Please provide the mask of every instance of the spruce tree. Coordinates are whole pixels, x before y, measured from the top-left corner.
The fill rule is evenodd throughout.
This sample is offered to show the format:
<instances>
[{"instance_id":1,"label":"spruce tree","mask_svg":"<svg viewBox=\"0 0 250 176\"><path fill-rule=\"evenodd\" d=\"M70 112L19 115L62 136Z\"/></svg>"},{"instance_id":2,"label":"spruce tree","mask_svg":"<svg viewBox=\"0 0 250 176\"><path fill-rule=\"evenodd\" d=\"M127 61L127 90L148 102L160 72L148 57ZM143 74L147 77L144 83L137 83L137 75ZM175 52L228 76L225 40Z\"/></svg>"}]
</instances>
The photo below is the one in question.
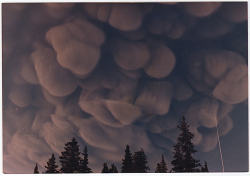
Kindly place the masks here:
<instances>
[{"instance_id":1,"label":"spruce tree","mask_svg":"<svg viewBox=\"0 0 250 176\"><path fill-rule=\"evenodd\" d=\"M65 146L67 147L64 147L65 151L61 152L62 154L63 155L59 157L62 167L61 166L60 172L65 173L79 173L80 171L80 159L81 159L79 155L80 155L78 141L74 138L72 138L71 142L66 143Z\"/></svg>"},{"instance_id":2,"label":"spruce tree","mask_svg":"<svg viewBox=\"0 0 250 176\"><path fill-rule=\"evenodd\" d=\"M138 151L134 153L133 158L133 169L134 173L147 173L147 170L150 170L148 166L147 165L148 161L147 163L147 158L145 154L143 149L140 150L142 151Z\"/></svg>"},{"instance_id":3,"label":"spruce tree","mask_svg":"<svg viewBox=\"0 0 250 176\"><path fill-rule=\"evenodd\" d=\"M110 170L109 168L109 173L118 173L117 167L113 164L112 163Z\"/></svg>"},{"instance_id":4,"label":"spruce tree","mask_svg":"<svg viewBox=\"0 0 250 176\"><path fill-rule=\"evenodd\" d=\"M174 156L174 160L170 163L175 167L171 169L171 172L185 172L183 171L184 169L184 163L182 163L183 157L181 153L180 145L175 145L174 148L175 151Z\"/></svg>"},{"instance_id":5,"label":"spruce tree","mask_svg":"<svg viewBox=\"0 0 250 176\"><path fill-rule=\"evenodd\" d=\"M91 169L88 167L88 162L89 164L88 159L88 153L87 148L85 145L84 152L82 153L84 157L83 160L81 157L80 162L80 173L92 173Z\"/></svg>"},{"instance_id":6,"label":"spruce tree","mask_svg":"<svg viewBox=\"0 0 250 176\"><path fill-rule=\"evenodd\" d=\"M130 153L130 149L129 145L126 145L125 156L124 154L124 159L122 159L122 162L121 173L132 173L133 171L133 163L132 154Z\"/></svg>"},{"instance_id":7,"label":"spruce tree","mask_svg":"<svg viewBox=\"0 0 250 176\"><path fill-rule=\"evenodd\" d=\"M36 165L34 169L34 174L39 174L37 163L36 164Z\"/></svg>"},{"instance_id":8,"label":"spruce tree","mask_svg":"<svg viewBox=\"0 0 250 176\"><path fill-rule=\"evenodd\" d=\"M160 163L157 163L157 167L156 168L155 173L161 173L161 167Z\"/></svg>"},{"instance_id":9,"label":"spruce tree","mask_svg":"<svg viewBox=\"0 0 250 176\"><path fill-rule=\"evenodd\" d=\"M103 163L103 166L102 173L109 173L109 169L107 165L107 163Z\"/></svg>"},{"instance_id":10,"label":"spruce tree","mask_svg":"<svg viewBox=\"0 0 250 176\"><path fill-rule=\"evenodd\" d=\"M194 149L194 144L190 141L194 138L194 134L191 133L188 128L190 126L186 124L185 117L182 117L181 126L177 125L181 132L177 140L177 144L174 145L174 151L175 149L174 155L174 159L171 163L174 167L172 168L173 172L193 172L197 171L197 167L201 165L199 160L194 159L192 155L196 153L198 151Z\"/></svg>"},{"instance_id":11,"label":"spruce tree","mask_svg":"<svg viewBox=\"0 0 250 176\"><path fill-rule=\"evenodd\" d=\"M207 165L207 164L206 160L205 163L204 167L201 167L201 172L209 172Z\"/></svg>"},{"instance_id":12,"label":"spruce tree","mask_svg":"<svg viewBox=\"0 0 250 176\"><path fill-rule=\"evenodd\" d=\"M54 154L52 154L52 156L47 163L47 166L45 166L46 170L45 173L57 173L60 171L57 170L58 166L59 165L56 165Z\"/></svg>"},{"instance_id":13,"label":"spruce tree","mask_svg":"<svg viewBox=\"0 0 250 176\"><path fill-rule=\"evenodd\" d=\"M162 153L162 159L160 163L157 163L157 165L155 173L167 173L167 169L168 171L167 165L164 158L164 156Z\"/></svg>"}]
</instances>

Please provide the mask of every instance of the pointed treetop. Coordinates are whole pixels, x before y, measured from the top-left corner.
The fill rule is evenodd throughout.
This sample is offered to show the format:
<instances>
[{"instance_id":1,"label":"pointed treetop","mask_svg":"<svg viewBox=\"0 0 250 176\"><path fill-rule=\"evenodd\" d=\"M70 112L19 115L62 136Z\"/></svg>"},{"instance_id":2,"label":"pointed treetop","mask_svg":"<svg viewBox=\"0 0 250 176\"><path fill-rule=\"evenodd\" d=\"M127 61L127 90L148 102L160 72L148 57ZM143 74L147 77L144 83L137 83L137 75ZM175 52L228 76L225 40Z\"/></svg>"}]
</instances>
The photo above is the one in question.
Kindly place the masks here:
<instances>
[{"instance_id":1,"label":"pointed treetop","mask_svg":"<svg viewBox=\"0 0 250 176\"><path fill-rule=\"evenodd\" d=\"M112 163L110 170L109 168L109 173L118 173L117 167L113 164Z\"/></svg>"},{"instance_id":2,"label":"pointed treetop","mask_svg":"<svg viewBox=\"0 0 250 176\"><path fill-rule=\"evenodd\" d=\"M183 115L182 120L180 126L178 124L177 126L180 130L181 132L178 137L177 139L177 143L174 146L174 151L175 149L174 156L174 160L170 163L174 166L172 169L173 172L193 172L197 171L198 168L197 167L201 166L200 161L193 158L193 154L194 154L198 151L194 149L194 145L191 140L194 138L194 134L190 132L188 128L189 126L186 122L185 118Z\"/></svg>"},{"instance_id":3,"label":"pointed treetop","mask_svg":"<svg viewBox=\"0 0 250 176\"><path fill-rule=\"evenodd\" d=\"M34 174L39 174L37 163L36 164L36 165L34 169Z\"/></svg>"},{"instance_id":4,"label":"pointed treetop","mask_svg":"<svg viewBox=\"0 0 250 176\"><path fill-rule=\"evenodd\" d=\"M107 165L107 163L103 163L103 166L102 173L109 173L109 169Z\"/></svg>"},{"instance_id":5,"label":"pointed treetop","mask_svg":"<svg viewBox=\"0 0 250 176\"><path fill-rule=\"evenodd\" d=\"M64 173L79 173L80 167L80 161L81 157L80 156L81 152L79 152L79 148L78 141L73 137L71 141L65 144L66 147L64 147L65 151L62 151L62 156L59 157L62 167L61 167L60 171Z\"/></svg>"},{"instance_id":6,"label":"pointed treetop","mask_svg":"<svg viewBox=\"0 0 250 176\"><path fill-rule=\"evenodd\" d=\"M201 168L201 172L209 172L207 165L207 162L205 161L204 167Z\"/></svg>"},{"instance_id":7,"label":"pointed treetop","mask_svg":"<svg viewBox=\"0 0 250 176\"><path fill-rule=\"evenodd\" d=\"M167 173L168 167L167 169L167 165L164 158L164 156L162 153L162 158L160 163L157 163L157 165L155 173Z\"/></svg>"},{"instance_id":8,"label":"pointed treetop","mask_svg":"<svg viewBox=\"0 0 250 176\"><path fill-rule=\"evenodd\" d=\"M133 163L132 154L131 154L129 145L126 145L125 156L124 154L124 159L122 159L122 162L121 173L132 173L133 171Z\"/></svg>"},{"instance_id":9,"label":"pointed treetop","mask_svg":"<svg viewBox=\"0 0 250 176\"><path fill-rule=\"evenodd\" d=\"M148 161L143 149L141 147L141 150L134 153L133 158L133 171L136 173L147 173L147 170L150 170L148 166L147 165Z\"/></svg>"},{"instance_id":10,"label":"pointed treetop","mask_svg":"<svg viewBox=\"0 0 250 176\"><path fill-rule=\"evenodd\" d=\"M89 164L88 159L88 153L87 146L85 146L83 153L82 153L84 157L83 160L81 157L80 162L80 173L92 173L91 169L88 167L88 162Z\"/></svg>"},{"instance_id":11,"label":"pointed treetop","mask_svg":"<svg viewBox=\"0 0 250 176\"><path fill-rule=\"evenodd\" d=\"M59 173L58 169L57 171L58 165L56 165L56 163L55 158L53 153L52 156L47 163L47 166L45 166L46 169L45 173Z\"/></svg>"}]
</instances>

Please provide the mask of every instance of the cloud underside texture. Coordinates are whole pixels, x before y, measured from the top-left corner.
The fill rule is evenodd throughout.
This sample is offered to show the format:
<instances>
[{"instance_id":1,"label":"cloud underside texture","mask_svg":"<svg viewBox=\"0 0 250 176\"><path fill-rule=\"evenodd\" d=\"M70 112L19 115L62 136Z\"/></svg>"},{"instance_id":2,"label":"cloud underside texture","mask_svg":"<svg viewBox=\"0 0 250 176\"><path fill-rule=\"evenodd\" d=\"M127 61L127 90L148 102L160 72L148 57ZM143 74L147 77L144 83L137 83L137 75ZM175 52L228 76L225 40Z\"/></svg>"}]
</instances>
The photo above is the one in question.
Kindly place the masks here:
<instances>
[{"instance_id":1,"label":"cloud underside texture","mask_svg":"<svg viewBox=\"0 0 250 176\"><path fill-rule=\"evenodd\" d=\"M233 126L233 120L230 115L236 105L246 106L248 95L247 34L246 26L247 16L247 3L240 3L203 2L197 3L128 4L91 3L75 4L68 3L20 4L3 4L3 140L3 168L5 173L32 173L36 162L39 166L39 171L43 173L46 163L53 152L58 159L65 144L75 136L79 142L81 151L86 144L89 150L89 158L90 166L94 172L101 172L102 162L113 163L119 167L124 154L125 146L129 144L132 152L143 148L148 158L150 168L153 173L162 152L171 169L173 146L179 134L177 127L180 117L185 116L190 127L190 131L195 135L193 142L200 152L210 152L217 146L216 126L217 122L220 136L227 135ZM235 30L240 31L236 36Z\"/></svg>"}]
</instances>

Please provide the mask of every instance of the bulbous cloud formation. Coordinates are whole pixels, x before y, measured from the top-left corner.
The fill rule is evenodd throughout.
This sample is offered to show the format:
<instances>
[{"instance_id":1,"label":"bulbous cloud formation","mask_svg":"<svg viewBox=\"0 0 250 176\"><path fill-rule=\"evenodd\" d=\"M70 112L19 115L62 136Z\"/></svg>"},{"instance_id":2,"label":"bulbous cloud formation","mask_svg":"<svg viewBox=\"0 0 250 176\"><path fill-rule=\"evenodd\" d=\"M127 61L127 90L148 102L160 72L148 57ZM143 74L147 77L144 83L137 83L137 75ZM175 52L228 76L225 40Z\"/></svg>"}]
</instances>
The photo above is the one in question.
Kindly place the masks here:
<instances>
[{"instance_id":1,"label":"bulbous cloud formation","mask_svg":"<svg viewBox=\"0 0 250 176\"><path fill-rule=\"evenodd\" d=\"M150 54L147 47L148 46L143 43L135 43L127 42L120 40L119 40L112 42L112 44L111 45L116 47L118 48L112 48L113 52L114 61L121 67L126 70L134 70L138 69L143 68L145 64L149 61L150 55Z\"/></svg>"},{"instance_id":2,"label":"bulbous cloud formation","mask_svg":"<svg viewBox=\"0 0 250 176\"><path fill-rule=\"evenodd\" d=\"M139 95L135 102L135 105L139 107L146 112L156 114L163 115L168 113L170 104L172 98L173 92L174 91L173 88L172 84L169 82L154 82L152 83L150 82L146 84L142 91Z\"/></svg>"},{"instance_id":3,"label":"bulbous cloud formation","mask_svg":"<svg viewBox=\"0 0 250 176\"><path fill-rule=\"evenodd\" d=\"M79 20L76 19L72 22L64 24L65 25L55 27L49 30L46 35L47 41L52 45L54 49L57 53L57 60L60 65L65 68L70 70L74 74L78 75L81 77L86 75L90 73L94 68L98 62L100 57L100 50L99 46L103 43L105 38L104 34L101 30L91 23L87 21Z\"/></svg>"},{"instance_id":4,"label":"bulbous cloud formation","mask_svg":"<svg viewBox=\"0 0 250 176\"><path fill-rule=\"evenodd\" d=\"M185 10L189 13L195 16L199 17L203 17L211 15L213 13L220 7L221 3L222 2L195 2L193 3L183 3L182 5Z\"/></svg>"},{"instance_id":5,"label":"bulbous cloud formation","mask_svg":"<svg viewBox=\"0 0 250 176\"><path fill-rule=\"evenodd\" d=\"M3 4L3 112L3 164L4 173L31 173L37 161L40 173L53 152L58 159L65 144L75 136L79 143L81 152L86 144L89 152L89 166L95 172L100 172L102 163L114 163L119 169L126 145L130 145L132 153L143 148L147 156L151 172L155 166L163 152L170 170L173 148L179 134L178 124L181 117L185 115L190 130L194 135L193 142L200 152L214 152L217 145L216 124L220 135L230 136L237 126L247 123L243 118L235 117L234 113L238 107L246 107L248 96L247 31L247 3L243 2L232 3L224 2L194 2L190 3L75 3L13 4Z\"/></svg>"},{"instance_id":6,"label":"bulbous cloud formation","mask_svg":"<svg viewBox=\"0 0 250 176\"><path fill-rule=\"evenodd\" d=\"M149 63L144 67L144 71L150 76L154 77L155 78L163 78L170 74L172 71L175 65L175 56L173 52L166 46L163 45L156 48L152 49L151 53L151 59Z\"/></svg>"},{"instance_id":7,"label":"bulbous cloud formation","mask_svg":"<svg viewBox=\"0 0 250 176\"><path fill-rule=\"evenodd\" d=\"M70 94L73 93L77 86L76 82L73 80L75 79L71 73L67 70L61 67L60 66L56 60L55 61L56 56L55 52L52 49L48 48L42 48L41 50L35 51L35 52L31 54L31 59L33 60L35 69L40 83L49 93L55 96L65 96ZM42 72L46 69L47 69L46 73Z\"/></svg>"},{"instance_id":8,"label":"bulbous cloud formation","mask_svg":"<svg viewBox=\"0 0 250 176\"><path fill-rule=\"evenodd\" d=\"M239 103L247 99L248 97L247 84L248 86L248 75L246 62L242 56L237 53L231 51L223 50L203 50L191 54L190 59L191 62L188 63L188 68L191 74L187 76L193 86L197 91L205 92L209 93L212 89L214 97L222 101L230 104L234 104Z\"/></svg>"},{"instance_id":9,"label":"bulbous cloud formation","mask_svg":"<svg viewBox=\"0 0 250 176\"><path fill-rule=\"evenodd\" d=\"M125 31L130 31L138 29L142 24L144 14L148 13L152 8L144 4L143 5L130 3L131 4L122 4L118 3L110 4L95 4L85 3L87 4L83 4L84 9L85 9L90 17L95 18L103 22L107 22L113 27L120 30Z\"/></svg>"}]
</instances>

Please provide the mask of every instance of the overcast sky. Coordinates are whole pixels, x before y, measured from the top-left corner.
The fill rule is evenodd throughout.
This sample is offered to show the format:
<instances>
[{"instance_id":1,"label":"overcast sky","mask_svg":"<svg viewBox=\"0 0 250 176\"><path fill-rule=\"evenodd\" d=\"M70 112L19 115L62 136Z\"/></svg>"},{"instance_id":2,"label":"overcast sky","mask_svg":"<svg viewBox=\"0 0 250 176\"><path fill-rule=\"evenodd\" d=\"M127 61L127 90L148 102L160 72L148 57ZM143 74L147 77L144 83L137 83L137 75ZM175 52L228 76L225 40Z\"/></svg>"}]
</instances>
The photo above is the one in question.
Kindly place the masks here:
<instances>
[{"instance_id":1,"label":"overcast sky","mask_svg":"<svg viewBox=\"0 0 250 176\"><path fill-rule=\"evenodd\" d=\"M148 158L150 172L154 172L163 152L169 171L172 167L173 147L179 134L177 126L181 118L185 116L191 132L195 134L193 142L198 151L194 158L200 159L202 166L207 160L209 171L222 172L221 159L216 130L217 122L225 171L248 171L248 80L247 3L203 2L202 3L118 4L89 4L85 3L37 4L2 4L2 19L3 109L3 173L32 173L37 161L39 173L46 171L44 166L54 152L57 164L61 166L58 159L64 149L64 144L74 137L78 140L81 152L87 145L89 154L89 167L95 172L100 172L105 161L110 167L114 162L119 172L127 143L132 153L143 148Z\"/></svg>"}]
</instances>

